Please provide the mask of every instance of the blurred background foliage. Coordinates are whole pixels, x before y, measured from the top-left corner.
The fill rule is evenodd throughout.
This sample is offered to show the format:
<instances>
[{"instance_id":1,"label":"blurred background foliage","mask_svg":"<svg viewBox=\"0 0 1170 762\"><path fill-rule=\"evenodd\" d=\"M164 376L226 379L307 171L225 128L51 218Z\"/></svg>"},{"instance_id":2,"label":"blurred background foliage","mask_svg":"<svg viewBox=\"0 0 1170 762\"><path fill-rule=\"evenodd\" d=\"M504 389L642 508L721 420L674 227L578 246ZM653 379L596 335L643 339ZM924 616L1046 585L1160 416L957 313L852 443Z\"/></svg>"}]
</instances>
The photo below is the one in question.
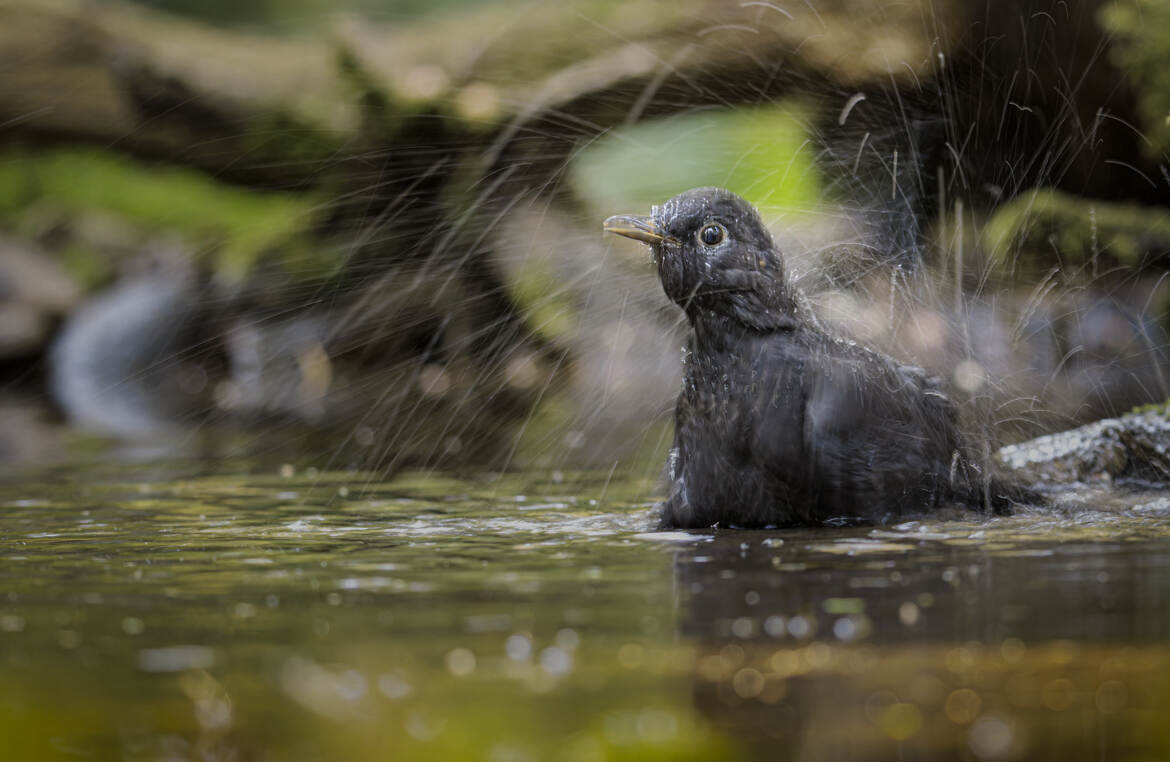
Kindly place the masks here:
<instances>
[{"instance_id":1,"label":"blurred background foliage","mask_svg":"<svg viewBox=\"0 0 1170 762\"><path fill-rule=\"evenodd\" d=\"M8 220L17 233L36 234L35 225L107 226L111 235L121 234L141 244L153 236L168 235L186 240L194 253L212 255L207 265L227 279L242 280L265 252L279 251L288 268L301 273L336 268L339 262L326 258L328 253L303 237L312 226L314 209L322 200L312 194L258 193L221 183L196 170L145 164L112 152L93 148L67 148L35 151L27 149L10 150L0 157L0 219ZM117 264L96 253L66 245L59 249L71 274L87 289L111 283ZM75 246L85 246L83 232Z\"/></svg>"},{"instance_id":2,"label":"blurred background foliage","mask_svg":"<svg viewBox=\"0 0 1170 762\"><path fill-rule=\"evenodd\" d=\"M808 214L821 199L820 181L809 136L812 112L790 102L771 106L749 107L723 112L705 112L665 118L614 130L583 151L572 163L569 178L575 192L581 195L598 217L640 209L693 187L708 185L724 187L751 200L766 216Z\"/></svg>"},{"instance_id":3,"label":"blurred background foliage","mask_svg":"<svg viewBox=\"0 0 1170 762\"><path fill-rule=\"evenodd\" d=\"M1101 9L1101 23L1114 37L1116 42L1111 51L1112 57L1136 90L1141 118L1140 128L1145 138L1147 155L1163 156L1170 147L1170 71L1166 66L1170 53L1170 5L1159 0L1123 0L1108 4Z\"/></svg>"},{"instance_id":4,"label":"blurred background foliage","mask_svg":"<svg viewBox=\"0 0 1170 762\"><path fill-rule=\"evenodd\" d=\"M228 0L134 0L144 6L226 26L242 26L275 33L312 31L328 24L337 12L353 12L382 23L408 22L424 16L438 15L471 7L501 2L501 0L249 0L245 2L232 2Z\"/></svg>"},{"instance_id":5,"label":"blurred background foliage","mask_svg":"<svg viewBox=\"0 0 1170 762\"><path fill-rule=\"evenodd\" d=\"M641 212L690 186L727 186L760 207L802 288L823 317L841 331L950 378L981 431L996 440L1018 439L1165 398L1167 195L1166 6L1151 0L1065 3L1015 0L1007 7L970 0L890 5L866 0L825 0L792 8L753 3L580 0L558 3L274 0L238 3L161 0L88 4L7 0L0 7L0 177L1 363L10 395L42 407L0 407L20 431L60 416L98 431L143 434L203 436L220 427L276 431L277 447L296 426L342 462L393 468L408 464L655 466L665 448L684 326L662 295L640 246L601 239L598 222L610 213ZM0 444L13 457L56 450L48 434Z\"/></svg>"}]
</instances>

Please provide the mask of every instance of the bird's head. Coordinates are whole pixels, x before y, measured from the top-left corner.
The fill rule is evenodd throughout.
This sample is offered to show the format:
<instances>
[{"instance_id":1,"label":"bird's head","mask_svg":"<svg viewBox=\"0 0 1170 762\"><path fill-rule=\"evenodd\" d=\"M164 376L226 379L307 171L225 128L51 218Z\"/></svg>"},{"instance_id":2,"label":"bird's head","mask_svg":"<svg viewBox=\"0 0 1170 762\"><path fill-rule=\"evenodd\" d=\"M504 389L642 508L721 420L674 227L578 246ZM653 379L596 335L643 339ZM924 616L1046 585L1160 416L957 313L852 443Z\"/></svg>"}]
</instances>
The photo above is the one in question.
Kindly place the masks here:
<instances>
[{"instance_id":1,"label":"bird's head","mask_svg":"<svg viewBox=\"0 0 1170 762\"><path fill-rule=\"evenodd\" d=\"M719 188L697 188L683 193L652 209L651 216L614 216L605 221L604 230L650 244L663 288L668 297L683 308L692 322L710 315L736 320L755 330L775 330L792 326L795 306L784 276L782 260L756 210L740 196Z\"/></svg>"}]
</instances>

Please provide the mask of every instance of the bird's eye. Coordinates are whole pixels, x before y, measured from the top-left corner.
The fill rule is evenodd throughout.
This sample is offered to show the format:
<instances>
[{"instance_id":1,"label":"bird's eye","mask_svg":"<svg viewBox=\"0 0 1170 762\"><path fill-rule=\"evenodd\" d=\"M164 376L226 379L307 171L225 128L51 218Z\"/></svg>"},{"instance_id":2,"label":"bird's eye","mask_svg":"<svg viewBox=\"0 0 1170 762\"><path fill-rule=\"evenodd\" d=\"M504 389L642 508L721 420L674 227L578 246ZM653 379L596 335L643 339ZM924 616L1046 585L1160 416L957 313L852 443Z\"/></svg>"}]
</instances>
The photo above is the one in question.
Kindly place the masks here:
<instances>
[{"instance_id":1,"label":"bird's eye","mask_svg":"<svg viewBox=\"0 0 1170 762\"><path fill-rule=\"evenodd\" d=\"M712 223L703 227L699 232L698 236L700 241L705 245L710 246L714 246L722 242L726 235L726 231L724 227L716 223Z\"/></svg>"}]
</instances>

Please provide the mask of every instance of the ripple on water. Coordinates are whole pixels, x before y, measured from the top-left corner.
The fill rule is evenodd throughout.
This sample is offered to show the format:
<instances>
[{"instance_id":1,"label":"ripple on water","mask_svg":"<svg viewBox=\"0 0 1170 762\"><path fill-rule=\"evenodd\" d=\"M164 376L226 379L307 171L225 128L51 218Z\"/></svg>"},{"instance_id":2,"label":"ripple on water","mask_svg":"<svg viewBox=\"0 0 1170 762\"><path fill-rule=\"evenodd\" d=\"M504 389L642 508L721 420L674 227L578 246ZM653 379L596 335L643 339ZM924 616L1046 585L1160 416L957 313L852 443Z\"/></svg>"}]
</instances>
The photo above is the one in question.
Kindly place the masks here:
<instances>
[{"instance_id":1,"label":"ripple on water","mask_svg":"<svg viewBox=\"0 0 1170 762\"><path fill-rule=\"evenodd\" d=\"M188 756L293 758L305 748L326 759L482 757L484 749L558 759L569 745L580 758L603 758L619 744L627 758L715 759L790 754L792 758L1066 758L1085 746L1086 733L1108 746L1116 737L1155 760L1170 751L1160 720L1170 709L1162 683L1170 662L1170 621L1162 614L1170 594L1170 496L1114 496L1098 504L1083 495L1052 508L993 518L958 512L886 526L740 531L654 532L649 483L601 476L568 495L566 485L411 476L382 484L368 475L318 473L311 478L290 474L148 483L137 477L85 485L39 481L0 486L0 558L0 588L0 682L31 714L0 716L21 743L59 737L82 752L164 750L164 738L180 739Z\"/></svg>"}]
</instances>

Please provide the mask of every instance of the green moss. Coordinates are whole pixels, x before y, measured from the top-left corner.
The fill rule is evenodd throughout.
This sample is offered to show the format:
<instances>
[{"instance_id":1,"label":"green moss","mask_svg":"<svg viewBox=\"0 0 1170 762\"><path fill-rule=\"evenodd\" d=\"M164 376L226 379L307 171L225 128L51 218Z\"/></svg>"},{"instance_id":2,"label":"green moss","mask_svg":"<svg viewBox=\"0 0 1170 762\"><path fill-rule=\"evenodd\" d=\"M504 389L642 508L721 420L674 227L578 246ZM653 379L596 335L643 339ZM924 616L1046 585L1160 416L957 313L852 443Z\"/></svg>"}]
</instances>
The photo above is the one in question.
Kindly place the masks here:
<instances>
[{"instance_id":1,"label":"green moss","mask_svg":"<svg viewBox=\"0 0 1170 762\"><path fill-rule=\"evenodd\" d=\"M218 275L236 281L248 273L261 256L269 252L296 252L286 264L305 265L307 243L296 239L309 231L317 198L307 194L265 193L225 184L195 170L140 163L108 151L82 148L65 148L47 151L11 149L0 155L0 219L14 225L31 206L49 209L67 218L99 211L119 218L140 231L175 233L194 249L209 256L211 265ZM97 275L97 267L82 263L85 251L77 250L67 256L83 278ZM330 269L331 262L314 262L315 269Z\"/></svg>"},{"instance_id":2,"label":"green moss","mask_svg":"<svg viewBox=\"0 0 1170 762\"><path fill-rule=\"evenodd\" d=\"M1102 7L1099 18L1102 24L1114 37L1109 57L1121 69L1138 95L1138 107L1148 144L1146 148L1148 155L1155 158L1170 148L1170 4L1162 0L1116 0Z\"/></svg>"},{"instance_id":3,"label":"green moss","mask_svg":"<svg viewBox=\"0 0 1170 762\"><path fill-rule=\"evenodd\" d=\"M575 191L597 210L598 215L643 210L687 189L707 185L723 186L743 196L767 214L798 215L813 208L821 198L821 182L807 138L808 110L799 104L790 102L774 106L692 114L655 120L617 130L581 153L572 166L569 177Z\"/></svg>"},{"instance_id":4,"label":"green moss","mask_svg":"<svg viewBox=\"0 0 1170 762\"><path fill-rule=\"evenodd\" d=\"M5 161L0 164L0 214L10 213L21 208L27 204L30 196L28 184L25 180L24 173L10 169L7 161Z\"/></svg>"},{"instance_id":5,"label":"green moss","mask_svg":"<svg viewBox=\"0 0 1170 762\"><path fill-rule=\"evenodd\" d=\"M1151 403L1134 407L1127 414L1134 415L1156 412L1164 418L1170 419L1170 399L1166 401Z\"/></svg>"},{"instance_id":6,"label":"green moss","mask_svg":"<svg viewBox=\"0 0 1170 762\"><path fill-rule=\"evenodd\" d=\"M1106 256L1128 267L1141 267L1151 264L1151 259L1170 251L1170 213L1162 209L1084 199L1047 189L1038 189L1019 196L999 208L984 228L984 244L992 257L1004 267L1046 268L1056 264L1075 265L1087 263L1095 256Z\"/></svg>"}]
</instances>

